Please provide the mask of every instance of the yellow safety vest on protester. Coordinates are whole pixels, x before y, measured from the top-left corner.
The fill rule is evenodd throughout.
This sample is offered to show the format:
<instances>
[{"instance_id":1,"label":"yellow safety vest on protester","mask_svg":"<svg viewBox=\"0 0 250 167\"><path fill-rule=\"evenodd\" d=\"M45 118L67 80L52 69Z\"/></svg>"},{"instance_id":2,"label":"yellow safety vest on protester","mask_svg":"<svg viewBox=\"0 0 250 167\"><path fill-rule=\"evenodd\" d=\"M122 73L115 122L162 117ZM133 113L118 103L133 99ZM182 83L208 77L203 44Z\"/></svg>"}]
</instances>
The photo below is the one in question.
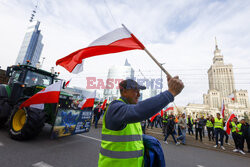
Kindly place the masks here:
<instances>
[{"instance_id":1,"label":"yellow safety vest on protester","mask_svg":"<svg viewBox=\"0 0 250 167\"><path fill-rule=\"evenodd\" d=\"M168 120L168 116L167 115L165 116L163 115L164 118L162 122L165 123L169 122L168 121L167 118Z\"/></svg>"},{"instance_id":2,"label":"yellow safety vest on protester","mask_svg":"<svg viewBox=\"0 0 250 167\"><path fill-rule=\"evenodd\" d=\"M236 122L231 122L231 126L232 126L231 130L232 134L234 132L236 132L236 127L238 126L234 123Z\"/></svg>"},{"instance_id":3,"label":"yellow safety vest on protester","mask_svg":"<svg viewBox=\"0 0 250 167\"><path fill-rule=\"evenodd\" d=\"M140 167L144 166L144 148L142 136L142 131L140 122L127 124L127 125L124 129L116 131L112 130L106 128L105 123L105 117L108 110L104 113L103 120L102 134L101 149L99 155L98 167L111 167L109 166L116 167ZM117 99L119 100L125 103L122 99Z\"/></svg>"},{"instance_id":4,"label":"yellow safety vest on protester","mask_svg":"<svg viewBox=\"0 0 250 167\"><path fill-rule=\"evenodd\" d=\"M215 118L214 124L214 128L220 128L224 130L223 124L223 120L221 117L220 121L218 118Z\"/></svg>"},{"instance_id":5,"label":"yellow safety vest on protester","mask_svg":"<svg viewBox=\"0 0 250 167\"><path fill-rule=\"evenodd\" d=\"M213 123L209 120L207 120L206 125L206 126L210 128L213 127Z\"/></svg>"},{"instance_id":6,"label":"yellow safety vest on protester","mask_svg":"<svg viewBox=\"0 0 250 167\"><path fill-rule=\"evenodd\" d=\"M242 133L244 132L240 132L242 125L240 122L238 125L237 123L238 132L236 132L240 135L244 134Z\"/></svg>"},{"instance_id":7,"label":"yellow safety vest on protester","mask_svg":"<svg viewBox=\"0 0 250 167\"><path fill-rule=\"evenodd\" d=\"M193 124L193 119L191 117L190 120L191 124ZM189 124L189 119L187 119L187 124Z\"/></svg>"}]
</instances>

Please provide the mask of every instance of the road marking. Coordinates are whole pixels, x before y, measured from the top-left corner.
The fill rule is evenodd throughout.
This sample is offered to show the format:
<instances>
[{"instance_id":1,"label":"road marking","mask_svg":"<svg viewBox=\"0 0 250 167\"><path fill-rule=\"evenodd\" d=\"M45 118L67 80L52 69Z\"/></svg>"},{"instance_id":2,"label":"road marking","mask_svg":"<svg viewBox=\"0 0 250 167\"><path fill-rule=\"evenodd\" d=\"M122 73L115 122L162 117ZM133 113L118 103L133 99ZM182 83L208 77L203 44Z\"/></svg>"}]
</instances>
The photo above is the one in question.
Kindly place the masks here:
<instances>
[{"instance_id":1,"label":"road marking","mask_svg":"<svg viewBox=\"0 0 250 167\"><path fill-rule=\"evenodd\" d=\"M101 142L101 140L93 137L87 136L82 134L78 134L78 136L79 136L91 139L96 140Z\"/></svg>"},{"instance_id":2,"label":"road marking","mask_svg":"<svg viewBox=\"0 0 250 167\"><path fill-rule=\"evenodd\" d=\"M196 166L199 167L203 167L205 166L199 165Z\"/></svg>"},{"instance_id":3,"label":"road marking","mask_svg":"<svg viewBox=\"0 0 250 167\"><path fill-rule=\"evenodd\" d=\"M38 162L32 165L34 167L54 167L48 164L43 161L39 161L41 162Z\"/></svg>"},{"instance_id":4,"label":"road marking","mask_svg":"<svg viewBox=\"0 0 250 167\"><path fill-rule=\"evenodd\" d=\"M0 142L0 146L3 146L4 144Z\"/></svg>"}]
</instances>

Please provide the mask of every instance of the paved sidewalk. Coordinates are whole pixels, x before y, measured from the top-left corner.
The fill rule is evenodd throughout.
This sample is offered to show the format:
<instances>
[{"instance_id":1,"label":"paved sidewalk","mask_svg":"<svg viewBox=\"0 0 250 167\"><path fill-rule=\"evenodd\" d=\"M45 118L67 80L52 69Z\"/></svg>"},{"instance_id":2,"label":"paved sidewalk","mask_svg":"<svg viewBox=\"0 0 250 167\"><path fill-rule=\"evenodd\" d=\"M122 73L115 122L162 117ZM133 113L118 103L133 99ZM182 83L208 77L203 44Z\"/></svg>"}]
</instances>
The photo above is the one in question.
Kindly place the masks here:
<instances>
[{"instance_id":1,"label":"paved sidewalk","mask_svg":"<svg viewBox=\"0 0 250 167\"><path fill-rule=\"evenodd\" d=\"M243 155L240 153L234 153L232 150L234 149L234 145L233 140L229 138L229 141L230 145L228 145L224 143L224 146L226 150L222 150L222 149L218 147L219 148L214 148L213 146L215 145L215 141L209 141L207 136L204 137L202 142L199 141L201 140L195 140L195 135L188 135L187 133L186 138L186 145L203 148L206 149L214 150L227 153L230 154L239 155L237 156L242 156L250 158L250 153L244 152L247 154ZM152 128L146 128L146 134L156 137L159 140L163 141L164 139L163 133L161 128L156 128L150 129ZM174 141L173 140L171 136L169 136L167 140L170 143L168 144L173 144ZM245 142L245 151L247 151L247 147Z\"/></svg>"}]
</instances>

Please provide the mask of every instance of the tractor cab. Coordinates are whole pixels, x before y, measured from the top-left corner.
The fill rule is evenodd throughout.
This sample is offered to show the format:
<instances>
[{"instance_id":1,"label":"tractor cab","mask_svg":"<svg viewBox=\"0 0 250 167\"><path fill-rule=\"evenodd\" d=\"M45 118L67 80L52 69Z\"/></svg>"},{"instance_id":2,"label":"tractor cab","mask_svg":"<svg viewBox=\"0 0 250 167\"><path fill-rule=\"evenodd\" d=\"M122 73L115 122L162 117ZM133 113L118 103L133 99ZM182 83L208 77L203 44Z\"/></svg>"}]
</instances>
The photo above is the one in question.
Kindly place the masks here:
<instances>
[{"instance_id":1,"label":"tractor cab","mask_svg":"<svg viewBox=\"0 0 250 167\"><path fill-rule=\"evenodd\" d=\"M58 76L56 75L48 72L28 65L17 65L9 67L8 66L6 73L7 76L10 77L8 84L10 88L11 92L10 93L10 100L12 104L14 104L18 102L18 101L22 99L27 98L33 95L44 88L52 84L54 80L54 78Z\"/></svg>"}]
</instances>

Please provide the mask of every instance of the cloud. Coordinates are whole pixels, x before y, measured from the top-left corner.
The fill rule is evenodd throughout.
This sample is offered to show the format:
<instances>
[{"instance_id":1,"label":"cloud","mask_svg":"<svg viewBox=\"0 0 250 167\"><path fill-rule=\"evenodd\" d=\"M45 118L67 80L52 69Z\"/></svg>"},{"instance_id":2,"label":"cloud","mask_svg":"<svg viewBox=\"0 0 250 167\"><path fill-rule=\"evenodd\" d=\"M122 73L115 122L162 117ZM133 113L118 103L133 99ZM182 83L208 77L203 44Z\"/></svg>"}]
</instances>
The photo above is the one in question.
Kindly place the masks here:
<instances>
[{"instance_id":1,"label":"cloud","mask_svg":"<svg viewBox=\"0 0 250 167\"><path fill-rule=\"evenodd\" d=\"M114 29L122 23L123 23L143 42L148 49L161 63L165 63L164 67L173 75L179 75L185 83L185 88L182 94L175 98L177 104L185 105L191 102L202 103L202 94L207 92L208 86L207 71L212 63L214 47L214 37L217 37L219 47L224 55L224 62L227 64L232 63L234 67L236 88L239 89L250 89L250 68L248 68L250 61L250 50L249 46L250 40L250 22L248 22L250 14L250 2L241 0L237 1L224 1L194 0L184 1L180 0L172 1L148 1L140 0L136 1L132 0L122 1L112 0L106 1L107 7L104 1L96 0L76 0L72 1L62 0L40 0L38 6L38 12L36 17L41 21L40 29L42 30L44 47L41 57L46 57L44 64L44 68L49 69L55 65L55 61L60 58L65 56L74 51L87 46L94 40L104 34ZM17 0L8 1L2 0L0 3L0 19L2 22L0 29L0 51L2 59L0 66L4 68L14 63L21 45L32 9L33 9L36 1L31 1L25 0L21 2ZM56 71L61 71L61 77L67 79L73 76L72 85L82 86L86 86L86 82L85 77L92 76L103 78L107 78L108 68L115 64L122 65L127 57L134 68L137 76L141 77L139 70L140 68L146 77L156 78L160 78L160 70L150 58L142 51L132 51L111 55L98 56L94 58L85 59L85 71L78 75L69 74L66 70L61 67L56 67ZM164 88L167 89L167 84L165 79Z\"/></svg>"}]
</instances>

